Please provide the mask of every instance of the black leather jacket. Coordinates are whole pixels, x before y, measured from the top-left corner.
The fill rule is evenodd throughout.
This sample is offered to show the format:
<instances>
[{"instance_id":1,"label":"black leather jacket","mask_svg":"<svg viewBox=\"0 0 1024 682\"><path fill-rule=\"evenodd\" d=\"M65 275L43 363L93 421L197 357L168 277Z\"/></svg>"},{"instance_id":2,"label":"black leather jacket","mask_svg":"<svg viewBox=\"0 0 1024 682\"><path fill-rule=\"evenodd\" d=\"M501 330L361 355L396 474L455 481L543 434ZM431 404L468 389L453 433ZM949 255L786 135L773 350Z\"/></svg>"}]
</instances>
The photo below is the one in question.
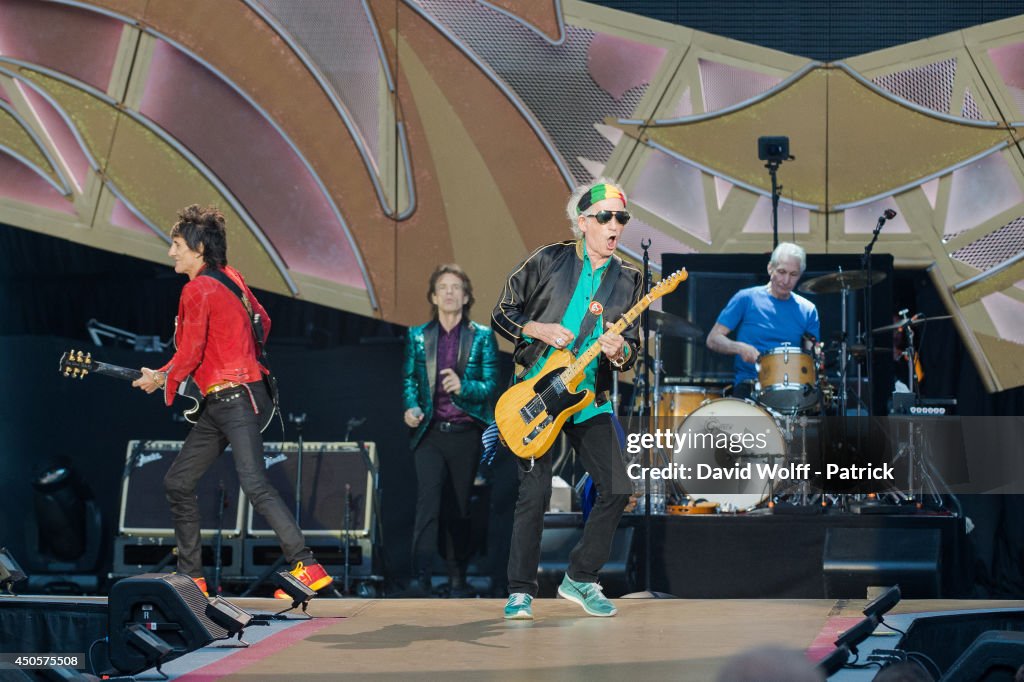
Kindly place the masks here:
<instances>
[{"instance_id":1,"label":"black leather jacket","mask_svg":"<svg viewBox=\"0 0 1024 682\"><path fill-rule=\"evenodd\" d=\"M514 359L519 369L531 367L550 347L539 339L530 343L523 339L522 329L529 321L560 324L582 271L583 244L581 240L555 243L539 248L516 267L508 277L499 300L492 313L491 327L503 337L515 343ZM604 303L603 322L615 322L639 300L642 292L642 272L613 255L619 262L618 281ZM600 356L596 380L596 390L599 395L611 387L611 364L602 352ZM631 348L623 370L630 368L637 358L638 340L638 326L635 322L622 333L626 342ZM579 330L569 330L576 334Z\"/></svg>"}]
</instances>

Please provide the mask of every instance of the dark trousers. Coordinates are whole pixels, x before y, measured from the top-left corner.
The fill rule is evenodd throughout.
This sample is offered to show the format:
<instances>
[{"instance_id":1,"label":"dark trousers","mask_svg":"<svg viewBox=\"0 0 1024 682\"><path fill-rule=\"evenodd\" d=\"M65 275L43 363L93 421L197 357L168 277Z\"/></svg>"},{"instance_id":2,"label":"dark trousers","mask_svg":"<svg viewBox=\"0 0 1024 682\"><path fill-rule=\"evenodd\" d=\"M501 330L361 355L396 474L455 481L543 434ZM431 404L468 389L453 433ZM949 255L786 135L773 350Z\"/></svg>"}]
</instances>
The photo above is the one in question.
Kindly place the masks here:
<instances>
[{"instance_id":1,"label":"dark trousers","mask_svg":"<svg viewBox=\"0 0 1024 682\"><path fill-rule=\"evenodd\" d=\"M459 431L443 432L433 425L426 432L413 452L418 484L413 540L413 575L430 575L434 556L438 553L443 504L446 512L444 544L449 576L463 578L468 560L471 540L470 500L481 451L481 428L475 424L458 425Z\"/></svg>"},{"instance_id":2,"label":"dark trousers","mask_svg":"<svg viewBox=\"0 0 1024 682\"><path fill-rule=\"evenodd\" d=\"M570 553L567 574L573 581L596 582L601 568L608 559L614 534L629 498L631 487L621 453L620 444L609 414L600 414L580 424L566 424L564 430L595 484L597 499L585 525L582 538ZM550 505L553 459L550 452L534 461L533 469L529 469L530 460L520 459L520 482L518 499L516 504L508 569L509 593L538 594L537 577L545 512Z\"/></svg>"},{"instance_id":3,"label":"dark trousers","mask_svg":"<svg viewBox=\"0 0 1024 682\"><path fill-rule=\"evenodd\" d=\"M179 573L195 577L202 577L200 522L200 512L195 490L203 475L230 444L241 487L255 510L265 518L277 536L285 557L290 562L312 560L312 553L306 545L301 531L279 495L266 479L262 436L253 402L257 405L261 418L274 408L262 381L226 390L208 396L201 416L188 435L182 448L164 478L164 485L173 520L178 551L177 569Z\"/></svg>"}]
</instances>

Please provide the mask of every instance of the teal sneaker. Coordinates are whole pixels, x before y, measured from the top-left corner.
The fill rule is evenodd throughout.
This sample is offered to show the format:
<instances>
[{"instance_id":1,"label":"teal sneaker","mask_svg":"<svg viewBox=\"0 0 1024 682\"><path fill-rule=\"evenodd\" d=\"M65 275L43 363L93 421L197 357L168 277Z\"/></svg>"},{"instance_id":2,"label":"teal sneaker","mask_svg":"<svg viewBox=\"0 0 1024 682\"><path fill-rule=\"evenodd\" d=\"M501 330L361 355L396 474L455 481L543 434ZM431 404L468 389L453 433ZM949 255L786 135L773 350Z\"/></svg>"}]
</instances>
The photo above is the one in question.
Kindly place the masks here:
<instances>
[{"instance_id":1,"label":"teal sneaker","mask_svg":"<svg viewBox=\"0 0 1024 682\"><path fill-rule=\"evenodd\" d=\"M533 614L531 605L533 598L530 594L524 593L514 593L510 595L504 609L504 618L511 620L533 620Z\"/></svg>"},{"instance_id":2,"label":"teal sneaker","mask_svg":"<svg viewBox=\"0 0 1024 682\"><path fill-rule=\"evenodd\" d=\"M618 609L603 594L602 587L597 583L582 582L574 581L566 574L558 590L559 596L579 604L590 615L600 617L608 617L616 615Z\"/></svg>"}]
</instances>

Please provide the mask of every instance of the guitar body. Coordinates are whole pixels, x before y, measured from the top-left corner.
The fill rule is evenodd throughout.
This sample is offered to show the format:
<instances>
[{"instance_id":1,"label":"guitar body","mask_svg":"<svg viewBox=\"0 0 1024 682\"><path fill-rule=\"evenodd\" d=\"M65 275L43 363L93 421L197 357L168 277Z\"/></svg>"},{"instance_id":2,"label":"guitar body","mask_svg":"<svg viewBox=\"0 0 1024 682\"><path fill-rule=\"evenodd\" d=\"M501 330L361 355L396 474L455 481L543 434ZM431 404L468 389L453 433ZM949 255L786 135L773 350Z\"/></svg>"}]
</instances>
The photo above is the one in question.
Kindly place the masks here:
<instances>
[{"instance_id":1,"label":"guitar body","mask_svg":"<svg viewBox=\"0 0 1024 682\"><path fill-rule=\"evenodd\" d=\"M566 349L552 353L537 376L512 386L499 399L495 408L495 419L503 441L516 456L531 459L540 457L551 447L568 418L588 406L594 400L594 392L589 390L575 391L584 375L579 374L567 384L563 384L560 374L573 362L574 358Z\"/></svg>"}]
</instances>

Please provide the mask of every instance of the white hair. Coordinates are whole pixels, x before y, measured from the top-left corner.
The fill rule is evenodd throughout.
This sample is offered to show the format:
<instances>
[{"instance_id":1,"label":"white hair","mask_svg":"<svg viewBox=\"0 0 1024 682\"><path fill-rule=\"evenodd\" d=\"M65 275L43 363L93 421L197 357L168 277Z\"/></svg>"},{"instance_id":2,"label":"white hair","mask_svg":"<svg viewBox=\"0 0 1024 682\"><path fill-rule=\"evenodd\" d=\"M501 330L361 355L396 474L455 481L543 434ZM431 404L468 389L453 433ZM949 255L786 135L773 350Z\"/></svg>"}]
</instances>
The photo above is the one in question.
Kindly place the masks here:
<instances>
[{"instance_id":1,"label":"white hair","mask_svg":"<svg viewBox=\"0 0 1024 682\"><path fill-rule=\"evenodd\" d=\"M626 196L624 190L616 183L606 178L602 177L596 179L591 182L576 187L569 199L566 208L566 214L569 219L573 235L578 239L583 236L578 224L578 217L580 214L577 208L580 199L594 187L599 185L606 184L618 189L625 198Z\"/></svg>"},{"instance_id":2,"label":"white hair","mask_svg":"<svg viewBox=\"0 0 1024 682\"><path fill-rule=\"evenodd\" d=\"M800 272L803 273L806 268L806 253L804 248L794 243L788 242L781 242L773 251L770 258L769 267L773 269L778 265L780 261L790 259L796 259L800 265Z\"/></svg>"}]
</instances>

